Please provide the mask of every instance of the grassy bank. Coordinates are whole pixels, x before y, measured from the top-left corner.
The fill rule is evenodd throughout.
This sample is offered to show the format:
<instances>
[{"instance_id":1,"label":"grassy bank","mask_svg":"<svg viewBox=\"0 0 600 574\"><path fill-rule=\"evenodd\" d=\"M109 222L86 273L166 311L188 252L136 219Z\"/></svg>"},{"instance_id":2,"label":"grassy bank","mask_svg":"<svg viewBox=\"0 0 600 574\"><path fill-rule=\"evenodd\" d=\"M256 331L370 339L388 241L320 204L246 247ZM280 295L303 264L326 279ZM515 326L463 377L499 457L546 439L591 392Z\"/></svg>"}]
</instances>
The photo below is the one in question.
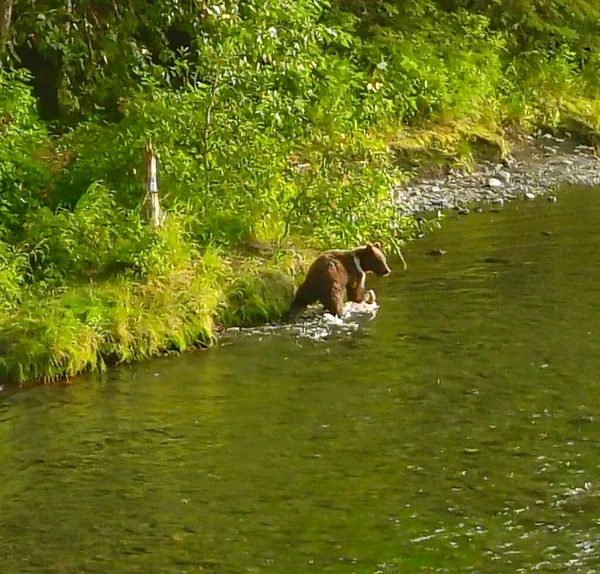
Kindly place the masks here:
<instances>
[{"instance_id":1,"label":"grassy bank","mask_svg":"<svg viewBox=\"0 0 600 574\"><path fill-rule=\"evenodd\" d=\"M277 318L289 302L293 288L294 277L303 266L303 258L292 251L282 251L267 258L259 256L233 260L215 252L209 252L178 269L173 269L167 274L144 280L127 277L69 286L52 295L28 294L14 312L5 315L0 335L1 354L0 363L0 379L18 382L38 380L48 381L94 369L104 370L108 365L138 361L154 356L213 344L219 327L254 324Z\"/></svg>"},{"instance_id":2,"label":"grassy bank","mask_svg":"<svg viewBox=\"0 0 600 574\"><path fill-rule=\"evenodd\" d=\"M165 1L117 0L110 5L92 2L58 8L49 0L32 3L15 0L8 44L0 74L0 380L46 380L212 342L219 327L278 318L313 249L353 246L366 240L403 241L420 230L415 219L398 217L390 189L426 167L471 166L480 153L503 156L515 138L536 128L573 131L596 143L600 132L600 12L588 0L520 0L499 8L468 0L336 1L227 0L213 5ZM168 219L164 228L154 231L143 220L143 147L151 137L159 156L159 188Z\"/></svg>"}]
</instances>

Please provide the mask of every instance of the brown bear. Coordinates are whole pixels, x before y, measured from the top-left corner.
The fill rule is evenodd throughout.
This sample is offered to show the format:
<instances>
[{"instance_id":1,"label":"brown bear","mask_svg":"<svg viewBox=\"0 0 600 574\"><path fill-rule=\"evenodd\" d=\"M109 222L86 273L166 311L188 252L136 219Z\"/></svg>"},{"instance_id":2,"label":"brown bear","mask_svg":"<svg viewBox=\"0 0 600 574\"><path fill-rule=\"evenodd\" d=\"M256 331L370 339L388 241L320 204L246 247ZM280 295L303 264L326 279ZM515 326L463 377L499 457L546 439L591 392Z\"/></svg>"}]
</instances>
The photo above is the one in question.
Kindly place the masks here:
<instances>
[{"instance_id":1,"label":"brown bear","mask_svg":"<svg viewBox=\"0 0 600 574\"><path fill-rule=\"evenodd\" d=\"M303 310L309 305L320 301L328 312L334 315L341 316L343 311L345 292L350 301L359 303L364 301L368 294L374 303L374 292L365 293L365 281L367 272L373 272L380 276L385 276L391 273L380 243L368 243L353 250L339 250L326 252L320 255L313 263L309 269L305 280L298 289L290 308L289 316L293 317Z\"/></svg>"}]
</instances>

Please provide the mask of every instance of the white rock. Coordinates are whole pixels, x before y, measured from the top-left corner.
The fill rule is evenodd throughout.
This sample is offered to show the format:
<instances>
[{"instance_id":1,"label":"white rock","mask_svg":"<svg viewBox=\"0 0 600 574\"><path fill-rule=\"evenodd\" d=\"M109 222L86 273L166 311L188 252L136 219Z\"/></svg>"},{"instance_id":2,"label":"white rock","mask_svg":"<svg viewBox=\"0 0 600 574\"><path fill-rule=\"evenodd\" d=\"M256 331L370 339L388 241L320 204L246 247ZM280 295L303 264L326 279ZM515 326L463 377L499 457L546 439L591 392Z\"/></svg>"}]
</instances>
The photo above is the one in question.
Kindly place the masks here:
<instances>
[{"instance_id":1,"label":"white rock","mask_svg":"<svg viewBox=\"0 0 600 574\"><path fill-rule=\"evenodd\" d=\"M491 177L492 178L488 178L487 183L488 187L496 188L501 187L503 186L503 182L499 179Z\"/></svg>"},{"instance_id":2,"label":"white rock","mask_svg":"<svg viewBox=\"0 0 600 574\"><path fill-rule=\"evenodd\" d=\"M528 192L524 194L525 199L531 200L535 199L536 195L530 192Z\"/></svg>"}]
</instances>

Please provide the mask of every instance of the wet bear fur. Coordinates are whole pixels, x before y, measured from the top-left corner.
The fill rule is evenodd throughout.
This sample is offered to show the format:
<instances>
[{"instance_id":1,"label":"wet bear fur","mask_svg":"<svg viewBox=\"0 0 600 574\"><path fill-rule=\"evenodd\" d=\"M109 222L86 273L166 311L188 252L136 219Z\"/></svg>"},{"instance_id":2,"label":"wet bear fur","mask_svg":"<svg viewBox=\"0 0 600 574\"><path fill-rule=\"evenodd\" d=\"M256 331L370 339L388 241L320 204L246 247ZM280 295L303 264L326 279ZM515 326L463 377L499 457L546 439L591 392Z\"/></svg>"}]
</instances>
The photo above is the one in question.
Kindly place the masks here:
<instances>
[{"instance_id":1,"label":"wet bear fur","mask_svg":"<svg viewBox=\"0 0 600 574\"><path fill-rule=\"evenodd\" d=\"M333 315L341 316L343 311L345 294L350 301L358 303L370 298L373 303L375 298L373 291L365 292L366 273L372 272L380 276L385 276L391 273L380 243L368 243L353 250L343 250L329 251L322 254L314 261L309 269L305 280L298 289L290 308L289 314L292 318L313 303L321 302L326 310Z\"/></svg>"}]
</instances>

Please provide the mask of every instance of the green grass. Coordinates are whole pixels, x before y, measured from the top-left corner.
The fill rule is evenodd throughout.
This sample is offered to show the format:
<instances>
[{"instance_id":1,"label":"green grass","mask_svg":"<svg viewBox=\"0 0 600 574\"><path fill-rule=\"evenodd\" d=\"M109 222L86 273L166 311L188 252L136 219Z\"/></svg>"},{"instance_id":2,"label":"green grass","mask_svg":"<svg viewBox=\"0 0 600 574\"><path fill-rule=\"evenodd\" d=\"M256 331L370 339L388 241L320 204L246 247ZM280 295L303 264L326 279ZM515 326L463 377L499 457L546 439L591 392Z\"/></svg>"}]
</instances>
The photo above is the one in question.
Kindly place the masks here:
<instances>
[{"instance_id":1,"label":"green grass","mask_svg":"<svg viewBox=\"0 0 600 574\"><path fill-rule=\"evenodd\" d=\"M129 363L168 353L208 346L215 342L218 328L255 324L279 318L291 300L294 284L307 259L293 252L279 251L269 258L260 257L224 259L216 263L199 259L188 267L176 271L163 278L142 281L120 278L84 285L66 287L59 295L41 297L29 294L15 312L6 317L0 328L0 380L21 383L32 381L48 382L65 377L70 377L91 369L105 370L111 364Z\"/></svg>"}]
</instances>

